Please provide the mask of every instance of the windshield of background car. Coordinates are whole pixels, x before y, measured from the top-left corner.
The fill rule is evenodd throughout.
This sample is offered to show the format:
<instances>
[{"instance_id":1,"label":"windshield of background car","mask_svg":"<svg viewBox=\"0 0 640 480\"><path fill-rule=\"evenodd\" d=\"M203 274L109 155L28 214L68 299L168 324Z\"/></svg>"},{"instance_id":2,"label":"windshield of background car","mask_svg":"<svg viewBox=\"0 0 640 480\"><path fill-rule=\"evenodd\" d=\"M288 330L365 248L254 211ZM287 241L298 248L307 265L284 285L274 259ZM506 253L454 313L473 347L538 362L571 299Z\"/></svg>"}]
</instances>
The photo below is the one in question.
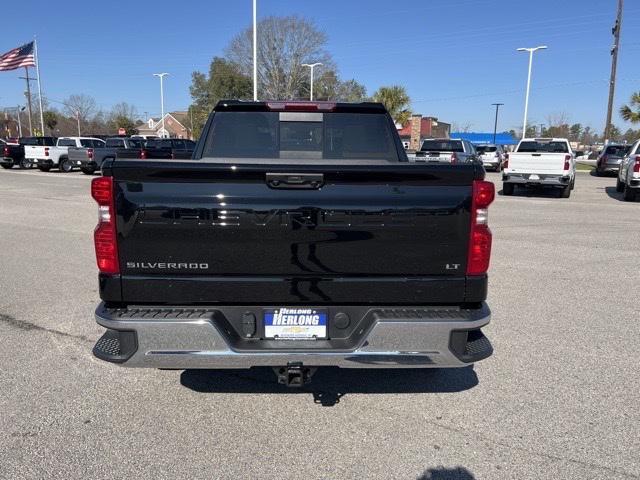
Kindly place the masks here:
<instances>
[{"instance_id":1,"label":"windshield of background car","mask_svg":"<svg viewBox=\"0 0 640 480\"><path fill-rule=\"evenodd\" d=\"M569 153L568 145L564 142L559 142L529 141L524 141L520 143L517 152L522 153Z\"/></svg>"},{"instance_id":2,"label":"windshield of background car","mask_svg":"<svg viewBox=\"0 0 640 480\"><path fill-rule=\"evenodd\" d=\"M348 113L274 112L219 112L214 115L211 128L206 139L203 156L218 158L253 158L314 160L319 159L329 159L378 160L399 161L390 121L385 114Z\"/></svg>"},{"instance_id":3,"label":"windshield of background car","mask_svg":"<svg viewBox=\"0 0 640 480\"><path fill-rule=\"evenodd\" d=\"M446 152L464 152L463 145L461 141L438 140L427 140L423 142L421 150L423 151Z\"/></svg>"}]
</instances>

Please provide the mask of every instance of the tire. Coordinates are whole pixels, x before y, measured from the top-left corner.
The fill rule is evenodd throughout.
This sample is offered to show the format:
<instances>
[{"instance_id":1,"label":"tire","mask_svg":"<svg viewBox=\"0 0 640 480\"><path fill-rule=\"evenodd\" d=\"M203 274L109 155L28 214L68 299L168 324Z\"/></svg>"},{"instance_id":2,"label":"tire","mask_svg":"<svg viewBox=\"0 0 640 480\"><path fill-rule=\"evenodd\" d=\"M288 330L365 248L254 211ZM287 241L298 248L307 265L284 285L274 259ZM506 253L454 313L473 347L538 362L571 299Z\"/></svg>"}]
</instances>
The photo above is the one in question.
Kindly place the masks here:
<instances>
[{"instance_id":1,"label":"tire","mask_svg":"<svg viewBox=\"0 0 640 480\"><path fill-rule=\"evenodd\" d=\"M14 166L12 165L7 165L3 164L2 167L5 169L10 169Z\"/></svg>"},{"instance_id":2,"label":"tire","mask_svg":"<svg viewBox=\"0 0 640 480\"><path fill-rule=\"evenodd\" d=\"M619 178L617 178L616 183L616 192L621 193L624 191L624 183L621 182Z\"/></svg>"},{"instance_id":3,"label":"tire","mask_svg":"<svg viewBox=\"0 0 640 480\"><path fill-rule=\"evenodd\" d=\"M503 183L503 195L508 196L514 195L513 194L515 189L515 185L512 183Z\"/></svg>"},{"instance_id":4,"label":"tire","mask_svg":"<svg viewBox=\"0 0 640 480\"><path fill-rule=\"evenodd\" d=\"M51 168L50 166L38 166L38 169L43 172L49 172Z\"/></svg>"},{"instance_id":5,"label":"tire","mask_svg":"<svg viewBox=\"0 0 640 480\"><path fill-rule=\"evenodd\" d=\"M29 159L24 158L20 161L19 165L19 168L22 169L28 169L32 168L33 164Z\"/></svg>"},{"instance_id":6,"label":"tire","mask_svg":"<svg viewBox=\"0 0 640 480\"><path fill-rule=\"evenodd\" d=\"M570 186L572 191L573 190L575 189L575 175L574 178L572 180Z\"/></svg>"},{"instance_id":7,"label":"tire","mask_svg":"<svg viewBox=\"0 0 640 480\"><path fill-rule=\"evenodd\" d=\"M600 171L599 168L596 167L595 172L595 176L599 177L603 176L603 172Z\"/></svg>"},{"instance_id":8,"label":"tire","mask_svg":"<svg viewBox=\"0 0 640 480\"><path fill-rule=\"evenodd\" d=\"M561 198L570 198L571 190L571 184L569 184L561 189L560 199Z\"/></svg>"},{"instance_id":9,"label":"tire","mask_svg":"<svg viewBox=\"0 0 640 480\"><path fill-rule=\"evenodd\" d=\"M628 202L632 202L635 201L636 197L636 191L628 186L627 184L624 184L623 196L623 200Z\"/></svg>"},{"instance_id":10,"label":"tire","mask_svg":"<svg viewBox=\"0 0 640 480\"><path fill-rule=\"evenodd\" d=\"M95 173L96 169L91 167L81 167L81 170L83 174L88 175L92 175Z\"/></svg>"},{"instance_id":11,"label":"tire","mask_svg":"<svg viewBox=\"0 0 640 480\"><path fill-rule=\"evenodd\" d=\"M58 169L59 168L60 173L68 173L72 171L73 170L73 166L70 162L67 157L63 157L59 159Z\"/></svg>"}]
</instances>

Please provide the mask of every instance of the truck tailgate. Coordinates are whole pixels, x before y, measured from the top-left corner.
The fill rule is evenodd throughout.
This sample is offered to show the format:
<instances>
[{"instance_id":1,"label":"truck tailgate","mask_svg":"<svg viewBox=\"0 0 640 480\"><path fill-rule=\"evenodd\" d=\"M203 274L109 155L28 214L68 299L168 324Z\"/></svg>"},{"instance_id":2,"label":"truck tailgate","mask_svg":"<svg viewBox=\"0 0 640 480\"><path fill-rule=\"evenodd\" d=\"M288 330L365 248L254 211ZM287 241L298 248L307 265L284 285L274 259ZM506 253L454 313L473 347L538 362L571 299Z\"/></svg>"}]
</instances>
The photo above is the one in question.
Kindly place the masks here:
<instances>
[{"instance_id":1,"label":"truck tailgate","mask_svg":"<svg viewBox=\"0 0 640 480\"><path fill-rule=\"evenodd\" d=\"M121 267L123 301L158 303L275 303L330 302L391 304L402 303L464 302L465 294L472 184L478 173L473 165L456 166L401 164L374 166L270 166L203 163L117 160L110 171L115 180L119 259ZM305 188L295 184L276 185L267 181L268 174L284 179L294 177L321 179L319 188Z\"/></svg>"},{"instance_id":2,"label":"truck tailgate","mask_svg":"<svg viewBox=\"0 0 640 480\"><path fill-rule=\"evenodd\" d=\"M547 174L562 175L564 172L565 153L509 153L509 164L508 171L515 173L522 173Z\"/></svg>"}]
</instances>

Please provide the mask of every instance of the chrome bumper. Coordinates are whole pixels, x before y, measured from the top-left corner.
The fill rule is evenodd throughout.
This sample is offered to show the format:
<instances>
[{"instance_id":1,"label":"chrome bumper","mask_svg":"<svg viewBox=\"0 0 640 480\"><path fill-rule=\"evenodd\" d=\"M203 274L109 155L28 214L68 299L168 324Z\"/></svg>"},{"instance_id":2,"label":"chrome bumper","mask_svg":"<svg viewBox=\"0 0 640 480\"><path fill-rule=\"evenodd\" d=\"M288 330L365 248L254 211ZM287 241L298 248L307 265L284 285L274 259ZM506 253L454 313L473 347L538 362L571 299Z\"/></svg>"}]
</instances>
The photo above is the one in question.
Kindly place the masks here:
<instances>
[{"instance_id":1,"label":"chrome bumper","mask_svg":"<svg viewBox=\"0 0 640 480\"><path fill-rule=\"evenodd\" d=\"M490 310L484 303L482 308L455 318L449 310L443 310L442 317L432 313L426 318L416 318L409 315L405 318L378 318L364 335L356 348L348 350L316 349L306 348L303 341L289 343L290 348L254 350L233 348L229 339L217 326L213 315L199 318L110 318L102 304L96 311L96 321L111 333L126 332L131 336L135 332L135 350L128 358L119 361L111 360L95 350L101 342L108 347L99 347L107 350L113 347L111 340L103 341L106 335L97 342L94 352L97 357L129 367L140 367L186 369L198 368L207 369L238 369L262 366L284 366L293 362L300 362L306 366L335 366L347 368L389 368L462 367L492 355L492 346L479 329L490 322Z\"/></svg>"},{"instance_id":2,"label":"chrome bumper","mask_svg":"<svg viewBox=\"0 0 640 480\"><path fill-rule=\"evenodd\" d=\"M551 175L539 174L537 179L530 179L530 174L514 174L510 173L508 174L503 174L503 182L508 183L532 185L555 186L567 186L570 182L570 176Z\"/></svg>"}]
</instances>

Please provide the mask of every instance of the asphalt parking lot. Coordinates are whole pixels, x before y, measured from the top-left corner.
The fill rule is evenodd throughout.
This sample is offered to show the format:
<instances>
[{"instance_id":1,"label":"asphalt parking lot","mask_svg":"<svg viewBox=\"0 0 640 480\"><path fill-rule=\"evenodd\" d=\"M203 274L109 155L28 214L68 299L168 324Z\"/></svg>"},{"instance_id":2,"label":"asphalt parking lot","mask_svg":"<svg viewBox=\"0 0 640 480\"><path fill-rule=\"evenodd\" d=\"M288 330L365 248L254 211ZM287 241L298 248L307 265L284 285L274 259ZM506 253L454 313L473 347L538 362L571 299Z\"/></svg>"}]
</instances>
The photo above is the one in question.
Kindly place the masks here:
<instances>
[{"instance_id":1,"label":"asphalt parking lot","mask_svg":"<svg viewBox=\"0 0 640 480\"><path fill-rule=\"evenodd\" d=\"M640 202L625 203L615 191L615 179L580 173L570 200L529 191L498 198L489 211L494 238L489 300L494 317L485 331L495 346L495 355L471 368L453 370L352 371L320 370L311 385L299 391L277 386L270 370L228 372L135 370L121 368L93 359L90 349L103 330L94 323L93 313L98 297L92 236L97 210L88 193L90 178L78 173L2 170L0 176L0 431L0 478L151 478L249 478L556 479L609 479L640 478L640 344L638 239L640 235Z\"/></svg>"}]
</instances>

